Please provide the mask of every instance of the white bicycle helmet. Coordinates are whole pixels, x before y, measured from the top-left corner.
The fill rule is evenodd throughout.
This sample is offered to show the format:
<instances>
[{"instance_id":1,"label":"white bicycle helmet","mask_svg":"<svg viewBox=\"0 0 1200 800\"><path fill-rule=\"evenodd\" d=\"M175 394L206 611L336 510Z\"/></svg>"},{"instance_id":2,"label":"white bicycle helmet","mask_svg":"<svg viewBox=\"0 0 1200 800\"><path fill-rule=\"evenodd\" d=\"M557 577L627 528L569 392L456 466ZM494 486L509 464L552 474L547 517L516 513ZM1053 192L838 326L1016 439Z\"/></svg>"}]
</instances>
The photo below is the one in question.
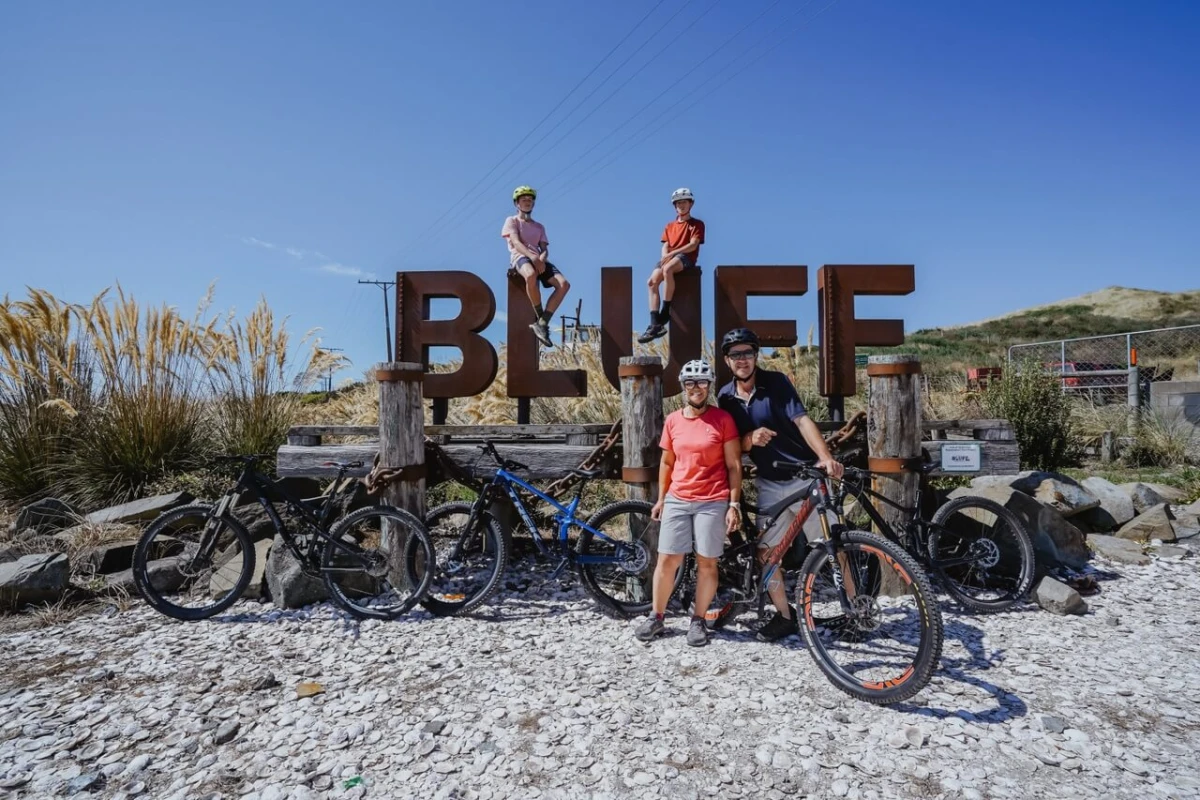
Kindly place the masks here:
<instances>
[{"instance_id":1,"label":"white bicycle helmet","mask_svg":"<svg viewBox=\"0 0 1200 800\"><path fill-rule=\"evenodd\" d=\"M692 192L689 188L684 187L676 189L672 194L671 199L672 204L680 200L690 200L694 202L694 196Z\"/></svg>"},{"instance_id":2,"label":"white bicycle helmet","mask_svg":"<svg viewBox=\"0 0 1200 800\"><path fill-rule=\"evenodd\" d=\"M707 380L711 382L715 381L715 375L710 365L704 360L699 359L689 361L683 366L679 374L679 380L681 384L686 380Z\"/></svg>"}]
</instances>

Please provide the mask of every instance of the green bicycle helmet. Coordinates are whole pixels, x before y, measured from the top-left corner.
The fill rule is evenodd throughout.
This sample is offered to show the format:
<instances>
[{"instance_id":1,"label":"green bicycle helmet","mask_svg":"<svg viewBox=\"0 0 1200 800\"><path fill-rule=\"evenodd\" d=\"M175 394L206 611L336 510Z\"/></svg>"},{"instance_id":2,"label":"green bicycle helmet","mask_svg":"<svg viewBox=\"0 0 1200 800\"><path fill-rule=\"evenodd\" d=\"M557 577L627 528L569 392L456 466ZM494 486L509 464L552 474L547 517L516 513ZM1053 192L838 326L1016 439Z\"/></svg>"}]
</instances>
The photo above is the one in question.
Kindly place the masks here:
<instances>
[{"instance_id":1,"label":"green bicycle helmet","mask_svg":"<svg viewBox=\"0 0 1200 800\"><path fill-rule=\"evenodd\" d=\"M512 199L515 203L522 195L528 195L536 200L537 196L537 192L533 187L526 185L522 185L513 190Z\"/></svg>"}]
</instances>

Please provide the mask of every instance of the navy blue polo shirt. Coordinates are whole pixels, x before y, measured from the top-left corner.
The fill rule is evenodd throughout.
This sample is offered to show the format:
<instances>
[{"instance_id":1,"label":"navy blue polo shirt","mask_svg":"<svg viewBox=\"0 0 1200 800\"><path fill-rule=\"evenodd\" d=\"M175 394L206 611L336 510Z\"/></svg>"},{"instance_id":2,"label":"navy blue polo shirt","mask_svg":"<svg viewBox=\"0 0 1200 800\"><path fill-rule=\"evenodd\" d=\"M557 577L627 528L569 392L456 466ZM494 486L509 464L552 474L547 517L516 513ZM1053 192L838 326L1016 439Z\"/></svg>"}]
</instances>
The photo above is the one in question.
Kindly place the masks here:
<instances>
[{"instance_id":1,"label":"navy blue polo shirt","mask_svg":"<svg viewBox=\"0 0 1200 800\"><path fill-rule=\"evenodd\" d=\"M816 455L803 439L794 421L798 417L806 415L807 411L787 376L780 372L758 369L755 373L755 391L748 401L737 396L734 380L724 386L718 392L718 406L731 414L742 436L762 426L777 433L766 446L753 446L748 454L756 467L758 476L766 480L785 481L794 478L793 474L774 469L771 462L814 463Z\"/></svg>"}]
</instances>

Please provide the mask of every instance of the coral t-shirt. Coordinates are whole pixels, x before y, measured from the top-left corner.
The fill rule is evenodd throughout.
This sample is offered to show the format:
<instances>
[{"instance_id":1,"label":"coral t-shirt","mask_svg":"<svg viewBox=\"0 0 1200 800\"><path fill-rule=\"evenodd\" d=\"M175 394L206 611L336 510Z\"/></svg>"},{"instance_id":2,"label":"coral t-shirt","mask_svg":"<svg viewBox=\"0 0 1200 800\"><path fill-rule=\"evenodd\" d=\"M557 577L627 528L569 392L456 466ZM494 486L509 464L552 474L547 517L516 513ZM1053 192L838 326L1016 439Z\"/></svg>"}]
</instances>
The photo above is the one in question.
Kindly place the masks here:
<instances>
[{"instance_id":1,"label":"coral t-shirt","mask_svg":"<svg viewBox=\"0 0 1200 800\"><path fill-rule=\"evenodd\" d=\"M693 238L698 238L698 244L702 245L705 241L705 225L700 219L690 218L686 220L676 219L665 226L661 241L666 243L669 251L673 251L690 243ZM690 255L694 262L699 265L699 245Z\"/></svg>"},{"instance_id":2,"label":"coral t-shirt","mask_svg":"<svg viewBox=\"0 0 1200 800\"><path fill-rule=\"evenodd\" d=\"M738 438L736 424L728 412L710 405L700 417L688 418L682 409L671 413L665 420L660 445L665 450L672 452L675 457L668 493L680 500L692 502L728 500L730 491L724 457L724 443Z\"/></svg>"}]
</instances>

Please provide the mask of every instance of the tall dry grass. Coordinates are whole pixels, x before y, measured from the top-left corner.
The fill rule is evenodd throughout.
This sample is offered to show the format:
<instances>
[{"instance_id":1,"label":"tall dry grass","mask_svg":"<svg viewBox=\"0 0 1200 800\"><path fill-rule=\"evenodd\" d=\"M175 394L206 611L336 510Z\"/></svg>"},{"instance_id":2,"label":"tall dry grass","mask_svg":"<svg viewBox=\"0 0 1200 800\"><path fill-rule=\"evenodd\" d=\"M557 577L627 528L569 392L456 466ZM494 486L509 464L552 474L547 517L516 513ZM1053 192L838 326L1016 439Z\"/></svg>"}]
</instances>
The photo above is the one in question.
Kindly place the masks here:
<instances>
[{"instance_id":1,"label":"tall dry grass","mask_svg":"<svg viewBox=\"0 0 1200 800\"><path fill-rule=\"evenodd\" d=\"M83 304L70 304L34 288L26 299L0 301L0 498L12 505L52 494L86 509L128 500L175 477L202 469L215 449L274 450L294 420L294 400L282 392L289 369L289 338L263 301L246 319L208 317L213 292L203 298L190 318L170 306L144 306L118 286ZM300 382L330 360L315 349L306 366L295 372Z\"/></svg>"}]
</instances>

